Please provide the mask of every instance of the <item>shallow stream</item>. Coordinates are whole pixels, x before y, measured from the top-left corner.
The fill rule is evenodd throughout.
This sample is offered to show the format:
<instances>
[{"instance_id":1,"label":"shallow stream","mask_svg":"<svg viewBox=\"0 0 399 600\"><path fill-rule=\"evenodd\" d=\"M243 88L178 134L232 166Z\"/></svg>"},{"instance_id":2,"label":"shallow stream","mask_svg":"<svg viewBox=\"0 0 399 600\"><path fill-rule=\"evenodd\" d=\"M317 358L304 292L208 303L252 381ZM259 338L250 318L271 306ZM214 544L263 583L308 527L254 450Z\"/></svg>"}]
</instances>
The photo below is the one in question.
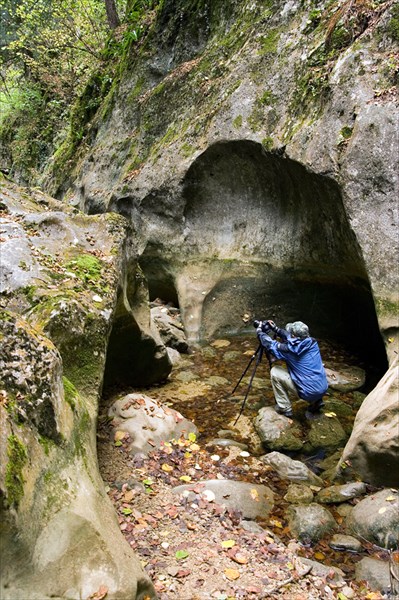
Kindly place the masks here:
<instances>
[{"instance_id":1,"label":"shallow stream","mask_svg":"<svg viewBox=\"0 0 399 600\"><path fill-rule=\"evenodd\" d=\"M237 336L211 341L209 345L198 346L187 355L183 355L179 364L175 365L167 381L143 390L133 389L115 390L104 399L101 411L103 420L112 401L128 393L140 391L153 398L174 408L196 424L199 431L199 442L203 445L208 444L209 452L216 452L223 457L229 450L212 445L212 441L218 438L231 437L248 446L251 452L256 434L250 426L260 407L274 405L274 398L270 383L268 363L265 356L257 367L253 357L258 345L256 335L248 336ZM340 567L349 577L353 576L355 562L363 556L351 553L335 551L328 546L328 540L323 540L311 548L303 547L302 554L320 561ZM346 351L327 342L321 342L320 346L325 367L338 370L350 366L363 366L357 358ZM275 531L283 541L288 542L291 536L284 520L284 513L288 505L284 498L288 483L276 479L274 490L278 497L273 515L277 525ZM348 409L340 421L349 437L359 402L359 394L348 392L329 391L325 401L337 399L344 402ZM305 461L308 466L319 474L318 461L329 455L322 448L314 455L290 456ZM307 406L304 401L293 401L294 417L306 428L305 410ZM242 414L236 422L242 408L250 377L255 369L255 373ZM254 481L250 473L241 472L240 478ZM103 476L105 481L110 480L109 466ZM337 511L334 515L339 524L344 520ZM104 460L101 456L101 444L99 444L99 463L104 465ZM235 436L226 436L225 430L232 430ZM230 394L242 377L235 394ZM373 549L369 547L368 552L373 555ZM269 520L265 526L271 527ZM112 478L118 478L115 472Z\"/></svg>"}]
</instances>

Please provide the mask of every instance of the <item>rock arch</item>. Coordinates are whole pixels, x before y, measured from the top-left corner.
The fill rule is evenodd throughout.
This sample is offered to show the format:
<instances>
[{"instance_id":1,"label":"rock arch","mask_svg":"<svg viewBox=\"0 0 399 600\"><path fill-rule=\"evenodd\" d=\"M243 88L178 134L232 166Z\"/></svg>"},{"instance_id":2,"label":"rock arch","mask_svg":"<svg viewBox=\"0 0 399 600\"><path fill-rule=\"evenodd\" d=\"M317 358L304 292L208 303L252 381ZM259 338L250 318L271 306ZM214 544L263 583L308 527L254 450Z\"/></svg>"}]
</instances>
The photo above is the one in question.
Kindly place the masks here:
<instances>
[{"instance_id":1,"label":"rock arch","mask_svg":"<svg viewBox=\"0 0 399 600\"><path fill-rule=\"evenodd\" d=\"M274 317L281 322L299 319L309 322L314 334L344 341L359 351L367 345L367 358L380 366L380 372L386 369L386 356L379 330L370 286L361 251L349 221L337 182L329 177L311 172L302 165L284 155L265 151L261 144L246 140L216 142L195 159L183 178L180 198L176 198L176 205L184 207L181 219L176 219L176 239L180 240L174 249L167 240L159 244L158 260L167 255L168 267L163 266L159 271L174 280L188 335L192 341L229 331L239 331L254 318ZM143 264L144 273L151 254L153 266L158 251L156 242ZM154 282L156 269L150 274Z\"/></svg>"}]
</instances>

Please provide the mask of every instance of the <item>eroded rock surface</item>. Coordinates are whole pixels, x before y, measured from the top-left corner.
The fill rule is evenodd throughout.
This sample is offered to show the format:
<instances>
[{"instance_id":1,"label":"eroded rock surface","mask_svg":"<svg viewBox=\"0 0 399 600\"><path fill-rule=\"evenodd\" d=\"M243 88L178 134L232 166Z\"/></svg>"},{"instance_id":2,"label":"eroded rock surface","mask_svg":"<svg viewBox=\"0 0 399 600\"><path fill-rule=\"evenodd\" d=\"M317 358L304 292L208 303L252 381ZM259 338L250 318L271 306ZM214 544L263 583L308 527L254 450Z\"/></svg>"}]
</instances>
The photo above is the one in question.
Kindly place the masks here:
<instances>
[{"instance_id":1,"label":"eroded rock surface","mask_svg":"<svg viewBox=\"0 0 399 600\"><path fill-rule=\"evenodd\" d=\"M0 484L2 496L2 565L4 572L1 594L5 598L87 598L102 588L109 598L130 599L146 594L154 598L153 586L130 548L123 540L98 470L96 455L96 424L98 398L103 380L108 340L111 332L124 265L124 250L127 238L127 224L117 215L89 217L71 209L63 211L60 203L36 191L28 192L3 181L1 196L3 237L6 250L1 277L1 327L2 351L0 363L1 414L0 447L1 457Z\"/></svg>"}]
</instances>

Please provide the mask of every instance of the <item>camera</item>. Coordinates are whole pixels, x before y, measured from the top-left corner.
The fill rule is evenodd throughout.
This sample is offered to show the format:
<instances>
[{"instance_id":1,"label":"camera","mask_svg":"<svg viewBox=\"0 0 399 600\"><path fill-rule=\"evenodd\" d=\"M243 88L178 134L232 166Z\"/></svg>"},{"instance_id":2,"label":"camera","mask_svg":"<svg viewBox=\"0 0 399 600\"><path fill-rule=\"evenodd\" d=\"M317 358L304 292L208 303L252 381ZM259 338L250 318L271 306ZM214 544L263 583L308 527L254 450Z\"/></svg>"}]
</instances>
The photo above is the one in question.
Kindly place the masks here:
<instances>
[{"instance_id":1,"label":"camera","mask_svg":"<svg viewBox=\"0 0 399 600\"><path fill-rule=\"evenodd\" d=\"M253 325L255 328L259 328L260 327L264 333L268 333L271 329L271 328L270 324L266 321L254 320Z\"/></svg>"}]
</instances>

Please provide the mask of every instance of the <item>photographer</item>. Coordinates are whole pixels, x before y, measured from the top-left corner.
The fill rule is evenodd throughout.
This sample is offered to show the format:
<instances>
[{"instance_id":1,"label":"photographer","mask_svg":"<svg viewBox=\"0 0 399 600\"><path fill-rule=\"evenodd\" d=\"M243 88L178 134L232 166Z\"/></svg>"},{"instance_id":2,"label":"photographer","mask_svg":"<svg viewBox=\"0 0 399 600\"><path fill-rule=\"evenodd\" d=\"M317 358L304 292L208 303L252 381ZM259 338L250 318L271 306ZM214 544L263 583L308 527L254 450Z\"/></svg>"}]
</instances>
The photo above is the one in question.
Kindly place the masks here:
<instances>
[{"instance_id":1,"label":"photographer","mask_svg":"<svg viewBox=\"0 0 399 600\"><path fill-rule=\"evenodd\" d=\"M328 389L328 384L317 341L309 336L309 330L306 324L299 321L287 324L286 329L278 328L272 320L261 322L255 320L256 332L260 342L268 354L272 354L274 358L283 360L287 363L288 371L277 365L271 367L271 381L276 402L276 412L291 418L293 417L292 405L289 399L289 392L293 393L300 398L309 402L310 406L306 414L309 419L318 414L324 405L322 398ZM281 341L274 340L267 334L272 331Z\"/></svg>"}]
</instances>

